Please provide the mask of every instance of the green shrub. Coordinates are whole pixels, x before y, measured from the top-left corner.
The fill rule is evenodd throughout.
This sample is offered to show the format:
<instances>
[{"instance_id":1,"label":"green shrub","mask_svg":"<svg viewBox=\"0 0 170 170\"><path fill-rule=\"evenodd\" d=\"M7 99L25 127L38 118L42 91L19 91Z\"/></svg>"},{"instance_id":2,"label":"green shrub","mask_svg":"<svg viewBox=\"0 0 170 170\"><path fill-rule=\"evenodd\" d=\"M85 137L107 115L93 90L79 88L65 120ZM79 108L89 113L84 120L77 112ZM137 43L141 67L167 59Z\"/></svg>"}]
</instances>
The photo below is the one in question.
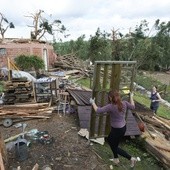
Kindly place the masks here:
<instances>
[{"instance_id":1,"label":"green shrub","mask_svg":"<svg viewBox=\"0 0 170 170\"><path fill-rule=\"evenodd\" d=\"M36 71L39 69L44 69L45 65L43 60L39 57L35 55L29 55L31 56L27 55L29 56L23 55L21 55L17 57L16 56L15 61L17 66L22 70L30 70L34 69Z\"/></svg>"}]
</instances>

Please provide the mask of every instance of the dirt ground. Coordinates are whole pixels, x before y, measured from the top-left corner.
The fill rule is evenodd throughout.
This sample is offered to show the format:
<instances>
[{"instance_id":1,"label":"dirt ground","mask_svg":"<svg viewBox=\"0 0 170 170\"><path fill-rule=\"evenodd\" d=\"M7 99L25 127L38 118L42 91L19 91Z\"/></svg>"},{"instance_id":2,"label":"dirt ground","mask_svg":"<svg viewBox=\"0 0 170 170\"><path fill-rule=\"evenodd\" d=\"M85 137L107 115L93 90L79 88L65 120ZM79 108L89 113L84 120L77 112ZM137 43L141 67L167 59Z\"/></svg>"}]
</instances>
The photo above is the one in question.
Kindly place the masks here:
<instances>
[{"instance_id":1,"label":"dirt ground","mask_svg":"<svg viewBox=\"0 0 170 170\"><path fill-rule=\"evenodd\" d=\"M53 113L52 117L47 120L36 120L26 121L27 126L24 131L29 131L33 129L38 129L38 131L48 131L48 134L54 139L52 143L44 144L38 141L32 140L30 145L28 148L28 158L23 161L18 161L15 152L16 149L11 149L11 152L8 151L8 165L6 165L6 170L13 170L19 166L21 167L21 170L32 170L32 169L36 163L39 165L39 169L44 169L42 168L48 165L51 169L56 170L61 170L70 169L75 170L79 169L83 170L92 169L101 170L105 170L109 169L98 157L93 151L89 144L88 140L82 136L78 135L79 128L77 116L76 114L72 114L60 117L57 113ZM22 129L12 126L8 128L1 127L1 130L5 139L22 132ZM27 137L28 141L31 139Z\"/></svg>"},{"instance_id":2,"label":"dirt ground","mask_svg":"<svg viewBox=\"0 0 170 170\"><path fill-rule=\"evenodd\" d=\"M170 72L165 73L163 72L153 72L155 73L146 72L147 76L149 76L155 79L160 81L161 82L166 85L170 85Z\"/></svg>"}]
</instances>

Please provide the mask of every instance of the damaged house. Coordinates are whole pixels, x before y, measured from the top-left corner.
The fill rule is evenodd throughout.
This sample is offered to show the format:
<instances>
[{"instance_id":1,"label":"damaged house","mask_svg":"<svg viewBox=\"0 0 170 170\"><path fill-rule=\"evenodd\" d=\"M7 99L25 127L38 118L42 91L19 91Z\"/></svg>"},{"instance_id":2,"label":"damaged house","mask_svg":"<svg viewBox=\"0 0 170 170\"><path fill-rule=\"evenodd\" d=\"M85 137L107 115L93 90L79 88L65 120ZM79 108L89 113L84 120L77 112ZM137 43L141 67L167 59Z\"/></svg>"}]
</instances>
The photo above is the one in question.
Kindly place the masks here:
<instances>
[{"instance_id":1,"label":"damaged house","mask_svg":"<svg viewBox=\"0 0 170 170\"><path fill-rule=\"evenodd\" d=\"M20 55L35 55L40 57L44 60L45 66L45 70L47 70L52 67L53 64L56 59L57 55L54 52L53 46L46 42L42 41L31 41L28 39L7 39L2 43L0 43L0 67L7 67L7 58L9 58L12 62L14 59L14 58Z\"/></svg>"}]
</instances>

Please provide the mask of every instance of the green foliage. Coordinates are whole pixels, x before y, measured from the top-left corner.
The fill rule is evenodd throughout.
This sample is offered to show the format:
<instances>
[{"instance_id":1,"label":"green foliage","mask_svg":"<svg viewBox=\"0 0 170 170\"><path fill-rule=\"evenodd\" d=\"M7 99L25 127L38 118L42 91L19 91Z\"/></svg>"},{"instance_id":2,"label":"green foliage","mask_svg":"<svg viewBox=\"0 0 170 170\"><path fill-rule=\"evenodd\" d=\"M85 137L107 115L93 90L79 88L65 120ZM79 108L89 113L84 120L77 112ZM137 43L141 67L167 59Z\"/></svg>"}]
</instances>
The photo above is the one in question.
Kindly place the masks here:
<instances>
[{"instance_id":1,"label":"green foliage","mask_svg":"<svg viewBox=\"0 0 170 170\"><path fill-rule=\"evenodd\" d=\"M102 33L99 27L94 36L90 36L89 40L85 40L85 36L83 35L74 41L72 40L68 42L60 43L55 43L54 48L56 52L62 55L65 54L72 53L84 60L89 59L93 62L99 60L111 60L132 61L137 61L137 69L141 69L153 71L156 70L170 69L170 47L169 49L170 43L170 22L165 23L158 20L157 19L151 29L148 26L148 21L144 20L128 33L124 35L120 32L116 32L108 33L104 31ZM154 36L153 34L152 30L154 32Z\"/></svg>"},{"instance_id":2,"label":"green foliage","mask_svg":"<svg viewBox=\"0 0 170 170\"><path fill-rule=\"evenodd\" d=\"M31 70L33 69L37 71L39 69L44 69L45 63L44 65L44 61L39 57L34 55L27 56L25 55L21 55L17 57L16 56L15 61L17 66L22 70Z\"/></svg>"},{"instance_id":3,"label":"green foliage","mask_svg":"<svg viewBox=\"0 0 170 170\"><path fill-rule=\"evenodd\" d=\"M90 88L92 88L89 86L91 86L90 82L90 78L83 78L85 79L80 79L76 82L79 84L80 84L85 87Z\"/></svg>"},{"instance_id":4,"label":"green foliage","mask_svg":"<svg viewBox=\"0 0 170 170\"><path fill-rule=\"evenodd\" d=\"M90 40L89 41L90 45L89 50L89 56L90 60L94 63L94 61L99 60L111 60L111 44L108 38L109 36L109 34L105 33L107 32L102 33L99 28L98 28L95 34L95 36L91 36Z\"/></svg>"},{"instance_id":5,"label":"green foliage","mask_svg":"<svg viewBox=\"0 0 170 170\"><path fill-rule=\"evenodd\" d=\"M88 54L89 48L89 42L84 40L85 39L85 35L83 35L79 37L76 41L72 40L68 42L60 43L62 42L58 43L55 42L53 45L55 52L61 55L69 54L71 53L79 57L80 59L85 60L89 58Z\"/></svg>"}]
</instances>

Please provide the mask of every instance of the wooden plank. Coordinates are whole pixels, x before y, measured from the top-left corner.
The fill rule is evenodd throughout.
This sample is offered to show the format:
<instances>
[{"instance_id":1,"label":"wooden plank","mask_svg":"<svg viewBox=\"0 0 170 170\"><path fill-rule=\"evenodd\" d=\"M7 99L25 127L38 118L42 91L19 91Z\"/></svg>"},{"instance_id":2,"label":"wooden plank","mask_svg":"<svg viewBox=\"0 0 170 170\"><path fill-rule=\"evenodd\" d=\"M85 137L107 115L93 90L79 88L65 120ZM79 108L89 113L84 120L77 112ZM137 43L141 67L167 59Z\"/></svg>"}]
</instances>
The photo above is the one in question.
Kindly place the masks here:
<instances>
[{"instance_id":1,"label":"wooden plank","mask_svg":"<svg viewBox=\"0 0 170 170\"><path fill-rule=\"evenodd\" d=\"M166 123L160 120L154 116L152 118L156 120L158 122L162 124L160 125L162 125L168 129L170 130L170 126L166 124Z\"/></svg>"},{"instance_id":2,"label":"wooden plank","mask_svg":"<svg viewBox=\"0 0 170 170\"><path fill-rule=\"evenodd\" d=\"M110 90L111 89L119 90L120 79L121 73L121 65L117 64L116 65L112 65L111 72L110 86Z\"/></svg>"},{"instance_id":3,"label":"wooden plank","mask_svg":"<svg viewBox=\"0 0 170 170\"><path fill-rule=\"evenodd\" d=\"M43 107L48 106L49 103L29 103L27 104L22 104L8 105L4 105L0 107L2 109L11 108L15 109L18 108L16 109L21 108L19 109L24 108L32 108Z\"/></svg>"},{"instance_id":4,"label":"wooden plank","mask_svg":"<svg viewBox=\"0 0 170 170\"><path fill-rule=\"evenodd\" d=\"M169 169L170 167L170 159L165 155L161 153L163 152L161 152L157 149L156 148L153 144L148 141L145 140L146 144L147 145L145 145L148 152L152 154L155 158L159 160L166 169Z\"/></svg>"},{"instance_id":5,"label":"wooden plank","mask_svg":"<svg viewBox=\"0 0 170 170\"><path fill-rule=\"evenodd\" d=\"M95 96L96 101L98 101L98 93L100 90L100 85L101 69L101 64L98 64L98 66L95 62L95 66L93 78L93 90L92 95L93 99ZM92 109L91 118L90 125L90 129L89 136L94 136L95 134L95 128L96 116L95 116L96 114L93 108Z\"/></svg>"},{"instance_id":6,"label":"wooden plank","mask_svg":"<svg viewBox=\"0 0 170 170\"><path fill-rule=\"evenodd\" d=\"M4 163L3 162L3 158L1 152L0 153L0 170L5 170Z\"/></svg>"},{"instance_id":7,"label":"wooden plank","mask_svg":"<svg viewBox=\"0 0 170 170\"><path fill-rule=\"evenodd\" d=\"M4 163L3 161L6 161L7 163L7 153L6 149L5 144L2 133L0 131L0 170L5 170Z\"/></svg>"}]
</instances>

